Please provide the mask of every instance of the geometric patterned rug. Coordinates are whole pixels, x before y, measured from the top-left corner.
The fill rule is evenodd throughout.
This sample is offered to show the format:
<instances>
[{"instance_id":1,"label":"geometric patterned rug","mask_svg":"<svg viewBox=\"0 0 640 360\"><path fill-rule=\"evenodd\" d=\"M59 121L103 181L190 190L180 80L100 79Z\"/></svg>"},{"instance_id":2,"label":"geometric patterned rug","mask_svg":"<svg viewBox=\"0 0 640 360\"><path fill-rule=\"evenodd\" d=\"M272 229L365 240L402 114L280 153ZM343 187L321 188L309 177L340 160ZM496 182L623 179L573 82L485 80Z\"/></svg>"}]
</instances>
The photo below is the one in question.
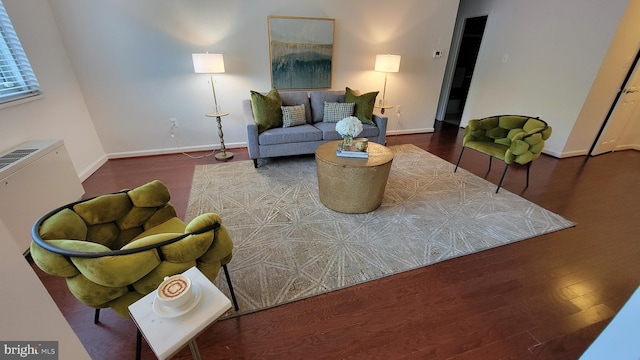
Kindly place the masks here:
<instances>
[{"instance_id":1,"label":"geometric patterned rug","mask_svg":"<svg viewBox=\"0 0 640 360\"><path fill-rule=\"evenodd\" d=\"M395 154L382 204L377 210L366 214L342 214L324 207L319 200L315 159L311 156L270 159L255 170L252 161L245 161L196 166L186 216L187 222L203 212L218 212L234 241L233 261L228 266L240 309L239 313L231 312L228 317L253 312L387 276L574 226L570 221L502 188L499 193L494 193L497 186L461 168L454 174L454 165L415 146L410 144L389 147ZM224 276L219 276L215 284L228 295Z\"/></svg>"}]
</instances>

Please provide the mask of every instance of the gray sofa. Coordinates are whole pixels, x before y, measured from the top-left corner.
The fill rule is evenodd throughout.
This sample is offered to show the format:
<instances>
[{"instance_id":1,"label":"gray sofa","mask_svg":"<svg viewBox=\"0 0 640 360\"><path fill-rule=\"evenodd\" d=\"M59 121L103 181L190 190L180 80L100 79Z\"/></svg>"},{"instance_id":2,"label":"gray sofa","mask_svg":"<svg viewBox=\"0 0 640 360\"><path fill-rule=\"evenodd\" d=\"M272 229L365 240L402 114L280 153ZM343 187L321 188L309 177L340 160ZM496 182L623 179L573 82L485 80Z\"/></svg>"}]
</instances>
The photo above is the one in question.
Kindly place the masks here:
<instances>
[{"instance_id":1,"label":"gray sofa","mask_svg":"<svg viewBox=\"0 0 640 360\"><path fill-rule=\"evenodd\" d=\"M247 132L247 144L249 156L254 162L254 166L258 168L258 160L273 157L307 154L313 154L318 146L326 142L342 139L335 129L335 123L322 122L325 101L330 102L344 102L345 91L323 90L325 91L279 91L283 106L290 106L304 104L305 110L306 124L292 127L282 127L269 129L259 134L254 118L250 99L245 99L242 104ZM364 137L374 142L381 144L385 143L388 118L374 114L372 119L376 126L363 124L363 130L358 137Z\"/></svg>"}]
</instances>

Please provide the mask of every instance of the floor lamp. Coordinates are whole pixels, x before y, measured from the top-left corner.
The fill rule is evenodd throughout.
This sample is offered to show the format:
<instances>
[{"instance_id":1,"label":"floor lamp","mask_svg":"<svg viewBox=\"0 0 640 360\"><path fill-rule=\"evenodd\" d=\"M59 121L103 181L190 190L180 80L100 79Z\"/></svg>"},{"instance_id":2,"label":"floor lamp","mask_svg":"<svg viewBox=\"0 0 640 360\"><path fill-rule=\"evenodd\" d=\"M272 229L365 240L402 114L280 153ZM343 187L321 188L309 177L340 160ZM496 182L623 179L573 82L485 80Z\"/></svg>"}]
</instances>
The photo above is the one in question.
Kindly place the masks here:
<instances>
[{"instance_id":1,"label":"floor lamp","mask_svg":"<svg viewBox=\"0 0 640 360\"><path fill-rule=\"evenodd\" d=\"M385 110L386 109L394 107L386 104L385 99L386 93L387 77L388 73L393 72L398 72L400 64L401 59L400 55L380 54L376 55L376 59L374 69L376 71L385 73L385 77L384 84L383 93L381 102L375 106L381 109L381 114L384 114Z\"/></svg>"},{"instance_id":2,"label":"floor lamp","mask_svg":"<svg viewBox=\"0 0 640 360\"><path fill-rule=\"evenodd\" d=\"M195 73L202 73L209 74L214 101L214 111L210 113L206 113L205 116L210 117L215 117L217 120L218 128L218 132L220 140L220 148L221 152L216 154L215 156L217 160L227 160L233 158L233 153L226 151L223 135L221 117L229 115L227 112L222 112L218 104L214 84L213 73L225 73L223 54L212 54L206 53L204 54L192 54L193 64Z\"/></svg>"}]
</instances>

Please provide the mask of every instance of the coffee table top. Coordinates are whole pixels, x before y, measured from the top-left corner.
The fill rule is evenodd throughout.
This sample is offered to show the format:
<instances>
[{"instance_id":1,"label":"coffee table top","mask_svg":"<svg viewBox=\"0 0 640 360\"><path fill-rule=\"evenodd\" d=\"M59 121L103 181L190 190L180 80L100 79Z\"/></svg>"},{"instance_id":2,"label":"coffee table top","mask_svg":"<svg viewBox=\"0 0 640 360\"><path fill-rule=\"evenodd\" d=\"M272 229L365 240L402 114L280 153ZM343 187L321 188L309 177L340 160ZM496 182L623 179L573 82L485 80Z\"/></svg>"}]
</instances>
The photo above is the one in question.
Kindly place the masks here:
<instances>
[{"instance_id":1,"label":"coffee table top","mask_svg":"<svg viewBox=\"0 0 640 360\"><path fill-rule=\"evenodd\" d=\"M393 153L389 148L371 141L369 142L367 151L369 154L369 158L361 158L339 157L336 154L337 147L343 141L339 140L325 143L319 146L316 150L315 154L317 159L337 166L360 167L376 167L387 163L393 160Z\"/></svg>"}]
</instances>

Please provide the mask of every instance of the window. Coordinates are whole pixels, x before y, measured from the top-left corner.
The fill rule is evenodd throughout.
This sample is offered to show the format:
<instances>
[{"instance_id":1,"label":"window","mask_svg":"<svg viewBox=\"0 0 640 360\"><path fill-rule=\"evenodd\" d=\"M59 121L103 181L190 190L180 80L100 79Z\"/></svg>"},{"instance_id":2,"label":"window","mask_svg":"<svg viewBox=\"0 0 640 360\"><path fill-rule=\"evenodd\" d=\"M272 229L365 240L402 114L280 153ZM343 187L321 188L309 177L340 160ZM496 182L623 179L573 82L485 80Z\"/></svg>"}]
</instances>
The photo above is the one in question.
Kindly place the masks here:
<instances>
[{"instance_id":1,"label":"window","mask_svg":"<svg viewBox=\"0 0 640 360\"><path fill-rule=\"evenodd\" d=\"M0 1L0 105L22 99L39 95L41 92L38 82L16 34L4 7L1 0Z\"/></svg>"}]
</instances>

